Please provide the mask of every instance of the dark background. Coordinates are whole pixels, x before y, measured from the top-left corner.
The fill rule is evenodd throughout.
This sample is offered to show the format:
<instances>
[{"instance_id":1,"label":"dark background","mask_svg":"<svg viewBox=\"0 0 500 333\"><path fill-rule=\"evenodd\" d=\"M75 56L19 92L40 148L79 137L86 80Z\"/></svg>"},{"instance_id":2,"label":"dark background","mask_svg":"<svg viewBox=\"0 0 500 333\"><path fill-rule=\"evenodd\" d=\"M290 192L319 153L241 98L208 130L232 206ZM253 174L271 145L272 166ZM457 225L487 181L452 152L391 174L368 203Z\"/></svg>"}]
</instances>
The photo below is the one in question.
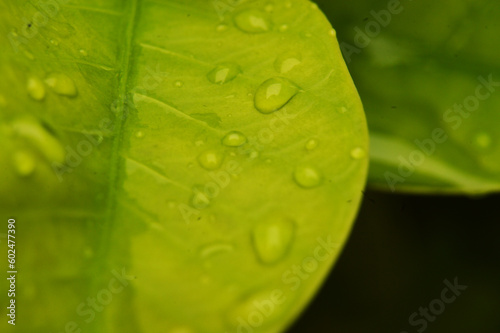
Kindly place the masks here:
<instances>
[{"instance_id":1,"label":"dark background","mask_svg":"<svg viewBox=\"0 0 500 333\"><path fill-rule=\"evenodd\" d=\"M408 317L422 306L427 307L432 300L439 298L445 286L443 282L447 278L451 283L457 276L459 284L469 287L452 303L422 332L487 333L500 333L500 213L500 195L492 195L479 198L399 195L368 191L348 242L335 267L314 300L288 333L320 332L364 333L369 332L415 332L423 326L410 326Z\"/></svg>"}]
</instances>

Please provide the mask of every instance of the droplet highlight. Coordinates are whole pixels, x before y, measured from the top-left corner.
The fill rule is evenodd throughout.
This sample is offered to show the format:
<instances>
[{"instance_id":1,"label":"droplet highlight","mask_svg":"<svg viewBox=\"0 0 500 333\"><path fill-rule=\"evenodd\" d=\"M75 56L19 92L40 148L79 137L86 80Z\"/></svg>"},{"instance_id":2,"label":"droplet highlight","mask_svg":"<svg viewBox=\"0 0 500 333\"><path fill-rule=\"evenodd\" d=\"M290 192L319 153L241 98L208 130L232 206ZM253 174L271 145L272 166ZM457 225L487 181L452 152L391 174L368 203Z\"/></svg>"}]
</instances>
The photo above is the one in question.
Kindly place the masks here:
<instances>
[{"instance_id":1,"label":"droplet highlight","mask_svg":"<svg viewBox=\"0 0 500 333\"><path fill-rule=\"evenodd\" d=\"M198 157L198 161L203 168L207 170L214 170L218 169L221 165L223 161L224 157L223 153L216 150L207 150L199 155Z\"/></svg>"},{"instance_id":2,"label":"droplet highlight","mask_svg":"<svg viewBox=\"0 0 500 333\"><path fill-rule=\"evenodd\" d=\"M293 83L287 79L279 77L276 77L263 82L258 88L255 94L255 98L254 100L256 109L262 113L267 114L271 113L280 109L286 105L299 91L299 88Z\"/></svg>"},{"instance_id":3,"label":"droplet highlight","mask_svg":"<svg viewBox=\"0 0 500 333\"><path fill-rule=\"evenodd\" d=\"M250 9L249 10L245 10L238 13L234 16L234 20L235 24L238 28L244 32L251 33L261 33L269 31L271 28L271 22L265 13L258 10Z\"/></svg>"},{"instance_id":4,"label":"droplet highlight","mask_svg":"<svg viewBox=\"0 0 500 333\"><path fill-rule=\"evenodd\" d=\"M33 99L37 101L41 101L45 98L46 94L46 90L44 85L42 81L39 78L35 77L30 77L27 82L27 89L29 96Z\"/></svg>"},{"instance_id":5,"label":"droplet highlight","mask_svg":"<svg viewBox=\"0 0 500 333\"><path fill-rule=\"evenodd\" d=\"M247 138L240 132L236 131L229 132L231 133L226 134L222 140L223 145L230 147L237 147L241 146L247 142Z\"/></svg>"},{"instance_id":6,"label":"droplet highlight","mask_svg":"<svg viewBox=\"0 0 500 333\"><path fill-rule=\"evenodd\" d=\"M311 166L300 166L295 169L294 174L294 179L298 185L302 187L307 189L312 188L319 186L322 182L322 176L320 172L315 167Z\"/></svg>"},{"instance_id":7,"label":"droplet highlight","mask_svg":"<svg viewBox=\"0 0 500 333\"><path fill-rule=\"evenodd\" d=\"M273 264L283 259L289 250L294 238L295 224L292 220L284 217L273 216L273 217L260 221L253 230L252 237L254 246L257 256L262 263L267 264Z\"/></svg>"},{"instance_id":8,"label":"droplet highlight","mask_svg":"<svg viewBox=\"0 0 500 333\"><path fill-rule=\"evenodd\" d=\"M73 80L66 75L60 73L56 73L50 75L44 82L57 94L62 96L71 97L76 97L78 93L76 86Z\"/></svg>"},{"instance_id":9,"label":"droplet highlight","mask_svg":"<svg viewBox=\"0 0 500 333\"><path fill-rule=\"evenodd\" d=\"M305 147L307 150L311 151L317 148L318 144L319 144L317 140L315 139L311 139L307 141Z\"/></svg>"},{"instance_id":10,"label":"droplet highlight","mask_svg":"<svg viewBox=\"0 0 500 333\"><path fill-rule=\"evenodd\" d=\"M231 81L237 77L241 72L241 68L237 64L231 63L226 63L224 64L220 64L207 74L207 77L210 82L217 84L224 84Z\"/></svg>"}]
</instances>

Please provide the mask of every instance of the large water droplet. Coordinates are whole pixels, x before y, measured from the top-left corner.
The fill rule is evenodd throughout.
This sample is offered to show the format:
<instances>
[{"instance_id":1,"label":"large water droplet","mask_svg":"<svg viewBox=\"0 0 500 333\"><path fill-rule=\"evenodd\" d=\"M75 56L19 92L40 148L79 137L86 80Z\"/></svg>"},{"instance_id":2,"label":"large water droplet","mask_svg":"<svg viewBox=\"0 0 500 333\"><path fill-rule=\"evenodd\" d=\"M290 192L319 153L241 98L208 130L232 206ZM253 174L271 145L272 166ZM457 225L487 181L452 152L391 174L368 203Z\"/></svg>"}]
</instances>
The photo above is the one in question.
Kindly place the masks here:
<instances>
[{"instance_id":1,"label":"large water droplet","mask_svg":"<svg viewBox=\"0 0 500 333\"><path fill-rule=\"evenodd\" d=\"M300 166L295 169L294 174L294 179L298 185L304 188L312 188L316 187L320 185L322 181L322 176L320 172L314 167L310 166Z\"/></svg>"},{"instance_id":2,"label":"large water droplet","mask_svg":"<svg viewBox=\"0 0 500 333\"><path fill-rule=\"evenodd\" d=\"M310 151L314 150L318 145L319 144L317 140L315 139L311 139L306 142L305 148Z\"/></svg>"},{"instance_id":3,"label":"large water droplet","mask_svg":"<svg viewBox=\"0 0 500 333\"><path fill-rule=\"evenodd\" d=\"M36 167L36 162L34 156L30 153L26 151L17 151L14 155L14 165L18 174L23 177L27 177L33 173Z\"/></svg>"},{"instance_id":4,"label":"large water droplet","mask_svg":"<svg viewBox=\"0 0 500 333\"><path fill-rule=\"evenodd\" d=\"M209 72L207 76L208 80L213 83L218 84L224 84L233 80L237 75L241 73L241 69L237 64L231 63L225 63L219 65Z\"/></svg>"},{"instance_id":5,"label":"large water droplet","mask_svg":"<svg viewBox=\"0 0 500 333\"><path fill-rule=\"evenodd\" d=\"M219 168L223 162L224 156L222 152L215 150L208 150L198 155L198 160L201 166L207 170L215 170Z\"/></svg>"},{"instance_id":6,"label":"large water droplet","mask_svg":"<svg viewBox=\"0 0 500 333\"><path fill-rule=\"evenodd\" d=\"M35 77L31 77L28 79L27 86L27 90L30 97L37 101L41 101L45 98L46 94L46 91L43 82L39 79Z\"/></svg>"},{"instance_id":7,"label":"large water droplet","mask_svg":"<svg viewBox=\"0 0 500 333\"><path fill-rule=\"evenodd\" d=\"M366 152L363 148L359 147L355 147L351 152L351 156L352 158L357 160L362 159L366 156Z\"/></svg>"},{"instance_id":8,"label":"large water droplet","mask_svg":"<svg viewBox=\"0 0 500 333\"><path fill-rule=\"evenodd\" d=\"M274 66L277 72L284 74L289 72L297 66L302 63L302 57L300 53L292 52L287 52L287 53L280 55L275 61Z\"/></svg>"},{"instance_id":9,"label":"large water droplet","mask_svg":"<svg viewBox=\"0 0 500 333\"><path fill-rule=\"evenodd\" d=\"M236 131L231 131L233 132L228 133L222 140L223 145L230 147L237 147L241 146L247 142L247 140L245 136L240 132Z\"/></svg>"},{"instance_id":10,"label":"large water droplet","mask_svg":"<svg viewBox=\"0 0 500 333\"><path fill-rule=\"evenodd\" d=\"M234 20L237 27L243 31L249 33L261 33L269 31L271 28L271 23L269 19L266 14L258 10L250 9L249 10L245 10L238 13L234 16Z\"/></svg>"},{"instance_id":11,"label":"large water droplet","mask_svg":"<svg viewBox=\"0 0 500 333\"><path fill-rule=\"evenodd\" d=\"M262 83L257 90L255 94L255 106L258 111L267 114L278 110L285 106L298 92L299 88L289 80L281 77L277 77L268 80Z\"/></svg>"},{"instance_id":12,"label":"large water droplet","mask_svg":"<svg viewBox=\"0 0 500 333\"><path fill-rule=\"evenodd\" d=\"M44 82L56 93L60 95L69 97L73 97L77 96L78 92L75 84L73 80L64 74L58 73L54 73L49 76Z\"/></svg>"},{"instance_id":13,"label":"large water droplet","mask_svg":"<svg viewBox=\"0 0 500 333\"><path fill-rule=\"evenodd\" d=\"M284 217L273 216L273 217L260 221L254 229L252 234L253 242L258 258L265 264L271 264L275 263L284 257L288 251L293 240L295 229L295 225L293 221Z\"/></svg>"}]
</instances>

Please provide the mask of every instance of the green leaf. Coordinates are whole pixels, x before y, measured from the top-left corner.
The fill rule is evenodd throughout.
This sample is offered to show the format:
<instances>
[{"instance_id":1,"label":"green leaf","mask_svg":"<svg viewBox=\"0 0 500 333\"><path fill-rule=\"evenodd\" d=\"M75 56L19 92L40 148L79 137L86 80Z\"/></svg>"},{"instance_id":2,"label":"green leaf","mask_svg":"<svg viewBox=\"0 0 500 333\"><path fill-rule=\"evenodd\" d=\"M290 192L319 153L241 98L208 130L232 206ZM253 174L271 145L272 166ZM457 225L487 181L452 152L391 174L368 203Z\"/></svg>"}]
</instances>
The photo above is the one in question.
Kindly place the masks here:
<instances>
[{"instance_id":1,"label":"green leaf","mask_svg":"<svg viewBox=\"0 0 500 333\"><path fill-rule=\"evenodd\" d=\"M315 5L303 0L273 3L268 1L214 2L198 0L106 1L50 1L33 4L27 1L1 0L0 5L0 103L1 166L0 211L4 221L15 217L18 254L17 309L19 315L15 328L2 320L2 332L149 332L234 332L248 327L255 332L280 332L300 313L330 269L345 242L358 207L367 171L368 135L361 103L344 63L331 26ZM8 294L4 282L0 288L1 295Z\"/></svg>"},{"instance_id":2,"label":"green leaf","mask_svg":"<svg viewBox=\"0 0 500 333\"><path fill-rule=\"evenodd\" d=\"M500 190L500 138L498 129L500 122L500 67L497 47L491 43L500 31L498 20L500 9L496 2L488 0L474 1L467 0L455 1L448 0L432 2L412 1L361 1L351 2L324 2L324 7L339 34L340 45L364 103L370 129L371 145L371 165L369 175L369 185L394 191L458 193L481 193Z\"/></svg>"}]
</instances>

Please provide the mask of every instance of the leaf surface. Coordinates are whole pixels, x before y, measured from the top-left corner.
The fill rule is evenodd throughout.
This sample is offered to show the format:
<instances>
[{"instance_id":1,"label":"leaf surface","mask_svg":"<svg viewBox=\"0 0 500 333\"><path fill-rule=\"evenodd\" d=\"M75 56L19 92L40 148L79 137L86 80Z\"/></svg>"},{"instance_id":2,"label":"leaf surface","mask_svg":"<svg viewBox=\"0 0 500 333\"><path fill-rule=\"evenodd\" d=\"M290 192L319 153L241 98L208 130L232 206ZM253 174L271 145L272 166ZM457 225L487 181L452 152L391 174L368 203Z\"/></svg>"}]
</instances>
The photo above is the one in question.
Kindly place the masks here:
<instances>
[{"instance_id":1,"label":"leaf surface","mask_svg":"<svg viewBox=\"0 0 500 333\"><path fill-rule=\"evenodd\" d=\"M0 189L2 216L16 217L19 253L18 332L134 332L169 332L173 333L232 332L245 325L259 332L281 332L294 319L311 298L338 255L346 239L359 204L367 170L368 136L361 103L342 59L331 25L313 3L299 0L287 2L249 1L225 6L207 1L60 1L50 8L24 1L1 0L0 111L2 147L0 161L5 166ZM43 25L39 13L51 16ZM10 325L1 332L14 332Z\"/></svg>"}]
</instances>

